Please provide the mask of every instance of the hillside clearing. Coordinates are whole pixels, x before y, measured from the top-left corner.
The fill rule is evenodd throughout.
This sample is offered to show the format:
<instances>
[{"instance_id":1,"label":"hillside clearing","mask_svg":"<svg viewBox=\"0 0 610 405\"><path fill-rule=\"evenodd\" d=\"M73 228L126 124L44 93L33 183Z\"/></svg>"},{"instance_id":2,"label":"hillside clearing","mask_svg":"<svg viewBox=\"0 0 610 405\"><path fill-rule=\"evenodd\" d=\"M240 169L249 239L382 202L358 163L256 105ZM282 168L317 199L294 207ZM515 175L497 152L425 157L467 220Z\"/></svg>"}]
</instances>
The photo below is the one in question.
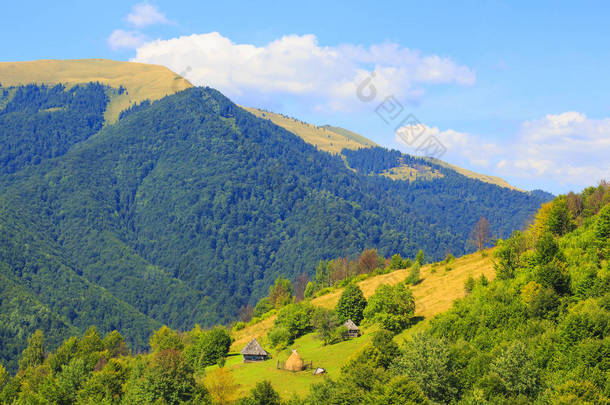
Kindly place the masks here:
<instances>
[{"instance_id":1,"label":"hillside clearing","mask_svg":"<svg viewBox=\"0 0 610 405\"><path fill-rule=\"evenodd\" d=\"M492 249L464 256L453 261L447 265L442 263L424 265L421 270L421 281L411 287L416 300L416 312L414 316L424 318L421 322L399 334L395 339L401 341L424 327L433 316L449 309L454 301L465 296L464 283L470 276L477 278L484 274L490 281L495 275L491 258ZM286 360L291 350L273 352L273 359L258 363L243 363L239 351L254 336L269 350L266 334L273 325L276 315L234 333L235 340L231 348L232 352L225 365L230 369L235 379L240 385L240 393L245 394L258 382L269 380L282 397L287 398L295 394L302 396L307 394L312 383L323 381L323 377L312 375L311 370L294 373L276 369L276 362ZM337 344L325 346L310 333L296 340L292 348L297 349L305 361L313 361L313 367L324 367L327 371L327 375L334 378L338 376L343 365L370 341L374 330L365 328L363 336ZM403 281L409 274L409 270L406 269L372 277L358 283L366 299L374 294L377 287L383 284L395 285ZM339 289L311 300L314 305L326 308L334 308L343 290Z\"/></svg>"}]
</instances>

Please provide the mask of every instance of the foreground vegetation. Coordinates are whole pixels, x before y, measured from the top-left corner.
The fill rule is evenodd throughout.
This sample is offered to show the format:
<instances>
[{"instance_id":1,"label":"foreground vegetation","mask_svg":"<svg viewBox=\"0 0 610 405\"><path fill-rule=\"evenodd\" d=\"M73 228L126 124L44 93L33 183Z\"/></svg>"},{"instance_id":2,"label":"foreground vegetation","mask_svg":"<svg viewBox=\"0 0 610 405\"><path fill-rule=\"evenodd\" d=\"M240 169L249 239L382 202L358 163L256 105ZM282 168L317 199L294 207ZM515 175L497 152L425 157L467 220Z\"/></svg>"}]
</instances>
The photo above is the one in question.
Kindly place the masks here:
<instances>
[{"instance_id":1,"label":"foreground vegetation","mask_svg":"<svg viewBox=\"0 0 610 405\"><path fill-rule=\"evenodd\" d=\"M582 192L560 197L542 207L530 228L498 243L494 253L496 279L491 281L486 277L468 278L462 287L466 295L449 310L415 326L413 289L424 283L407 276L393 285L381 284L362 307L359 303L367 294L351 284L340 293L335 310L340 322L345 316L362 317L366 335L353 340L326 341L323 334L329 323L319 321L321 313L331 320L333 311L312 305L316 299L324 301L324 296L292 304L292 286L278 279L265 299L278 311L266 342L277 347L274 360L256 364L239 364L239 356L228 356L232 339L225 328L179 333L163 326L150 339L151 353L130 355L122 338L116 331L101 337L93 327L80 338L67 339L54 353L47 354L41 331L31 336L19 362L19 370L14 378L0 369L0 399L6 403L202 403L280 404L318 404L370 403L381 404L425 403L583 403L598 404L610 402L609 332L610 328L610 187L605 183ZM284 357L283 347L296 347L329 372L325 378L273 369L273 362ZM272 342L273 328L284 328L293 340ZM449 259L428 269L452 271ZM312 386L308 392L297 380L304 380ZM264 374L265 381L255 381L258 373ZM405 325L400 316L407 313L409 320ZM417 266L417 261L410 265L409 276ZM375 277L390 277L393 272Z\"/></svg>"}]
</instances>

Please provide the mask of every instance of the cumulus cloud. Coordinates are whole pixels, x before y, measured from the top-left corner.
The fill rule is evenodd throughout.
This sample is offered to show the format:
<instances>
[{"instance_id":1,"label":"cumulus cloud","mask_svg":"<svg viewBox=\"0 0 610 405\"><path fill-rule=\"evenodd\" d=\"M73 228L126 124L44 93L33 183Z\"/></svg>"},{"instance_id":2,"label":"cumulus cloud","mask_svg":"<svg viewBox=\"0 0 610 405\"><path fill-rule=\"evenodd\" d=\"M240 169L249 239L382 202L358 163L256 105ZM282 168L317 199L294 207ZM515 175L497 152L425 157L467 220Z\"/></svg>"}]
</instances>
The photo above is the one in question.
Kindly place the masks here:
<instances>
[{"instance_id":1,"label":"cumulus cloud","mask_svg":"<svg viewBox=\"0 0 610 405\"><path fill-rule=\"evenodd\" d=\"M540 119L524 122L517 133L507 141L489 141L483 136L451 130L440 131L438 127L425 127L423 138L427 136L434 136L440 140L447 149L445 160L479 169L487 173L501 176L526 179L547 179L562 185L583 187L594 184L599 180L610 178L610 118L592 119L580 112L566 112L559 114L549 114ZM404 144L401 137L397 135L396 139Z\"/></svg>"},{"instance_id":2,"label":"cumulus cloud","mask_svg":"<svg viewBox=\"0 0 610 405\"><path fill-rule=\"evenodd\" d=\"M155 6L145 3L141 3L134 5L131 11L126 18L129 23L137 28L141 28L147 26L155 24L169 24L170 22L164 14Z\"/></svg>"},{"instance_id":3,"label":"cumulus cloud","mask_svg":"<svg viewBox=\"0 0 610 405\"><path fill-rule=\"evenodd\" d=\"M426 86L444 84L472 85L475 81L475 73L467 67L458 64L451 59L434 55L423 55L419 52L391 43L373 45L369 47L351 45L321 46L315 35L288 35L261 46L236 43L216 32L148 42L139 47L133 61L165 65L176 72L183 72L190 68L188 79L195 84L214 87L241 102L249 96L263 98L270 95L283 95L294 96L320 108L348 111L362 103L356 97L355 91L359 83L371 74L375 75L375 85L380 95L394 95L406 101L417 101L425 92Z\"/></svg>"},{"instance_id":4,"label":"cumulus cloud","mask_svg":"<svg viewBox=\"0 0 610 405\"><path fill-rule=\"evenodd\" d=\"M138 31L125 31L127 30L115 29L107 39L108 44L113 50L128 49L133 49L137 48L143 44L146 40L146 36Z\"/></svg>"}]
</instances>

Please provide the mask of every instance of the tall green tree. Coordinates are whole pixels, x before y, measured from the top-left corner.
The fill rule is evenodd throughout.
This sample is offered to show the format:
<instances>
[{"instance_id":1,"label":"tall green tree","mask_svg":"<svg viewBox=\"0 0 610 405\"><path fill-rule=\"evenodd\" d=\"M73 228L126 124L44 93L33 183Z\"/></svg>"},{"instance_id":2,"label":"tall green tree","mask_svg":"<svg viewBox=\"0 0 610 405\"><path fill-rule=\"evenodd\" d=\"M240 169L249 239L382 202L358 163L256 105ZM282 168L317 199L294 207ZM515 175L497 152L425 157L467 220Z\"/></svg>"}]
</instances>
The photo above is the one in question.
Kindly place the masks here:
<instances>
[{"instance_id":1,"label":"tall green tree","mask_svg":"<svg viewBox=\"0 0 610 405\"><path fill-rule=\"evenodd\" d=\"M28 346L24 350L19 361L19 370L25 370L32 367L36 367L41 364L42 364L45 358L44 337L42 330L36 330L28 339Z\"/></svg>"},{"instance_id":2,"label":"tall green tree","mask_svg":"<svg viewBox=\"0 0 610 405\"><path fill-rule=\"evenodd\" d=\"M269 289L269 293L268 298L271 305L277 309L289 304L293 302L293 292L291 282L287 279L280 277L278 277L273 285Z\"/></svg>"},{"instance_id":3,"label":"tall green tree","mask_svg":"<svg viewBox=\"0 0 610 405\"><path fill-rule=\"evenodd\" d=\"M344 322L350 319L357 325L360 325L364 317L364 310L367 306L367 302L361 290L358 285L354 283L350 283L342 293L335 309L341 321Z\"/></svg>"},{"instance_id":4,"label":"tall green tree","mask_svg":"<svg viewBox=\"0 0 610 405\"><path fill-rule=\"evenodd\" d=\"M420 266L424 264L425 257L424 254L423 250L420 249L417 253L415 258L416 264L417 262Z\"/></svg>"},{"instance_id":5,"label":"tall green tree","mask_svg":"<svg viewBox=\"0 0 610 405\"><path fill-rule=\"evenodd\" d=\"M149 342L150 346L154 352L159 352L165 350L171 349L178 350L182 350L184 346L184 343L181 336L180 336L179 332L173 330L166 326L162 326L159 330L155 331L151 336Z\"/></svg>"},{"instance_id":6,"label":"tall green tree","mask_svg":"<svg viewBox=\"0 0 610 405\"><path fill-rule=\"evenodd\" d=\"M557 236L561 236L570 231L575 227L571 213L570 211L565 196L560 196L553 200L548 216L546 224L549 231Z\"/></svg>"}]
</instances>

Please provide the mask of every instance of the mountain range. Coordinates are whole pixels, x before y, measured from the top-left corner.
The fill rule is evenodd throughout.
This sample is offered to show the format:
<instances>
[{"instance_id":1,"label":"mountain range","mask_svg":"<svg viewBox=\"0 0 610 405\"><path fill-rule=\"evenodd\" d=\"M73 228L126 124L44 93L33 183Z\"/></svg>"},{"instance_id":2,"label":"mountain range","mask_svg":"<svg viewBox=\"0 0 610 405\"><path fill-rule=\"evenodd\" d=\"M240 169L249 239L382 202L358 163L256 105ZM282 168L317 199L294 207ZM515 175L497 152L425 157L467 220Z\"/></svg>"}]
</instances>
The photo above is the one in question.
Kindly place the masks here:
<instances>
[{"instance_id":1,"label":"mountain range","mask_svg":"<svg viewBox=\"0 0 610 405\"><path fill-rule=\"evenodd\" d=\"M232 322L240 307L256 302L278 276L295 279L302 274L312 275L318 261L356 254L369 247L387 257L396 253L412 258L421 248L430 260L440 260L449 253L460 255L475 249L469 242L471 230L481 217L488 218L493 236L503 238L524 226L541 204L553 198L549 193L519 191L500 179L469 172L447 164L382 148L359 134L332 126L319 127L274 113L238 106L215 89L194 86L163 67L101 60L0 63L0 311L1 363L12 363L25 345L25 336L43 328L52 347L71 334L95 324L101 331L119 330L136 350L145 349L150 331L164 323L178 329Z\"/></svg>"}]
</instances>

